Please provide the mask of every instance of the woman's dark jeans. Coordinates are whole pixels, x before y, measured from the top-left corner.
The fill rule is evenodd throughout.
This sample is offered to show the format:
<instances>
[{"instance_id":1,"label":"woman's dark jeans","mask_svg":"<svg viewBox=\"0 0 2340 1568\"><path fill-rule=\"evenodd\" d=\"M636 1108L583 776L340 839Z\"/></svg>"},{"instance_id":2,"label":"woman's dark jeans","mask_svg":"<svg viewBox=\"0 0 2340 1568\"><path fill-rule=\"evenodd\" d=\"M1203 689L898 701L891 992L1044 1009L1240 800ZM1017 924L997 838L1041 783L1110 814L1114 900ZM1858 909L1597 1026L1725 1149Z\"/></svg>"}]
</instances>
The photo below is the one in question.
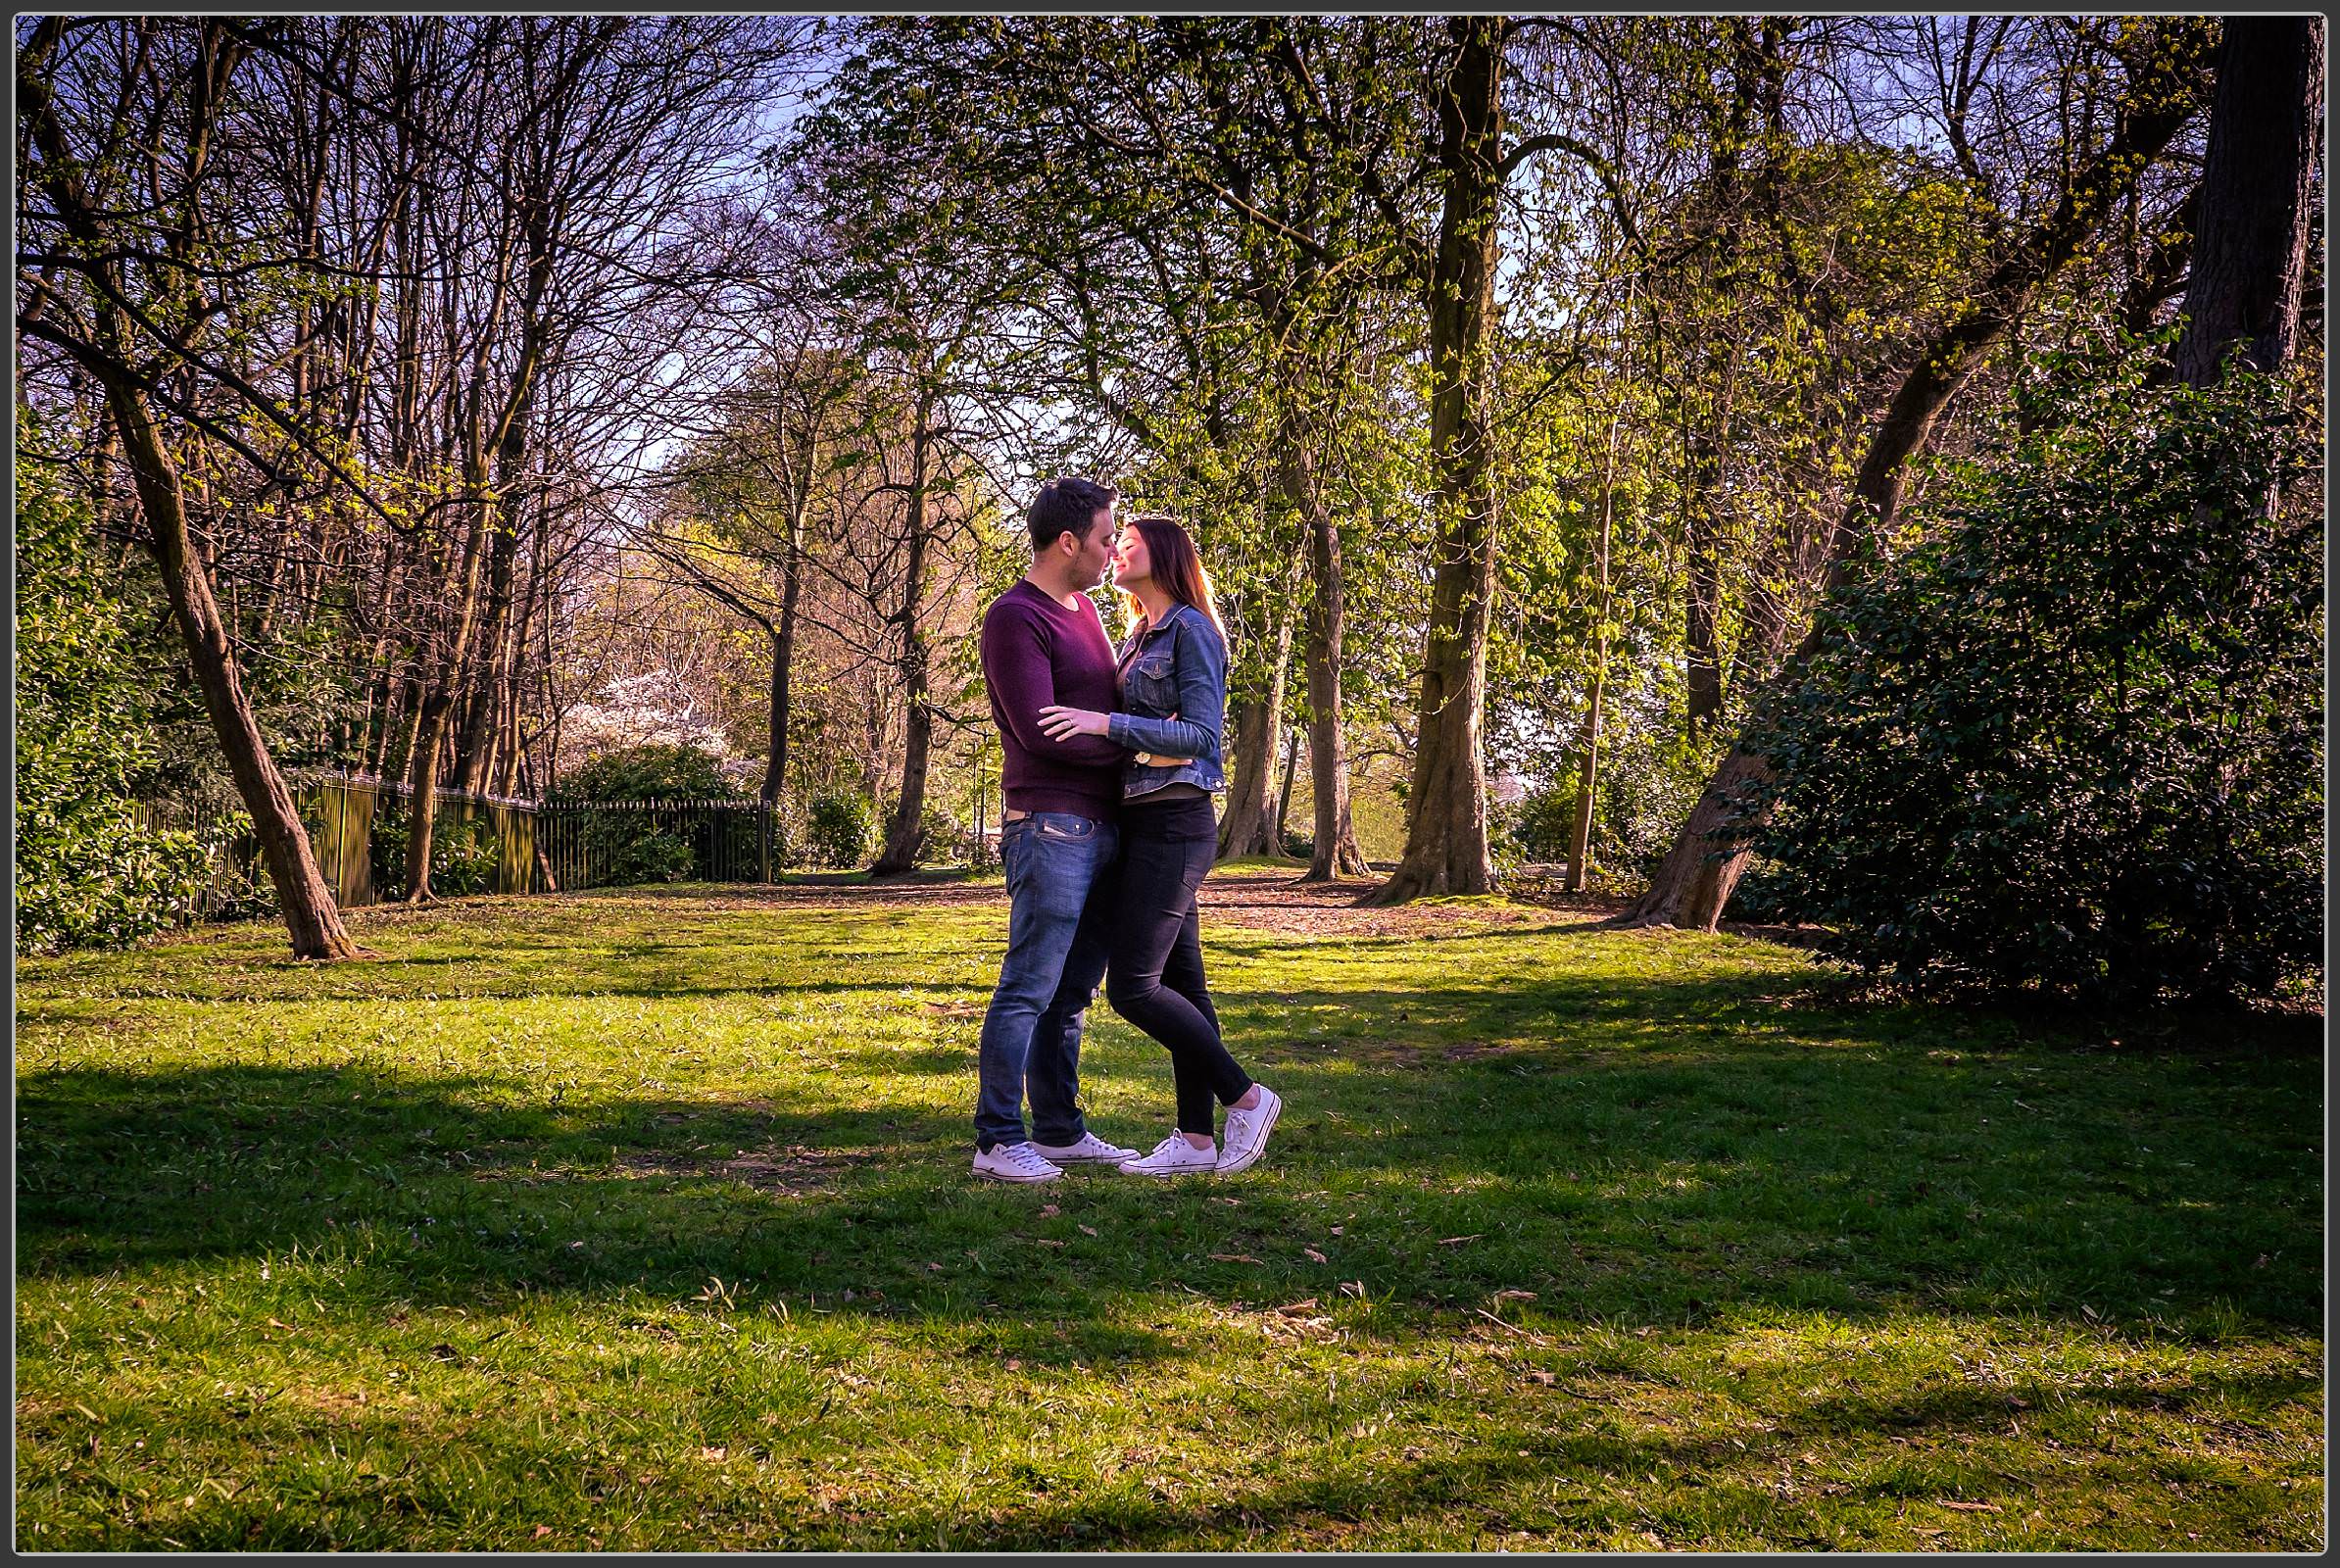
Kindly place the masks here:
<instances>
[{"instance_id":1,"label":"woman's dark jeans","mask_svg":"<svg viewBox=\"0 0 2340 1568\"><path fill-rule=\"evenodd\" d=\"M1245 1095L1252 1082L1225 1048L1206 986L1199 944L1196 894L1216 853L1217 830L1210 796L1196 795L1168 802L1125 801L1121 816L1122 857L1105 989L1113 1009L1166 1047L1173 1058L1179 1130L1208 1137L1214 1132L1214 1100L1229 1104Z\"/></svg>"}]
</instances>

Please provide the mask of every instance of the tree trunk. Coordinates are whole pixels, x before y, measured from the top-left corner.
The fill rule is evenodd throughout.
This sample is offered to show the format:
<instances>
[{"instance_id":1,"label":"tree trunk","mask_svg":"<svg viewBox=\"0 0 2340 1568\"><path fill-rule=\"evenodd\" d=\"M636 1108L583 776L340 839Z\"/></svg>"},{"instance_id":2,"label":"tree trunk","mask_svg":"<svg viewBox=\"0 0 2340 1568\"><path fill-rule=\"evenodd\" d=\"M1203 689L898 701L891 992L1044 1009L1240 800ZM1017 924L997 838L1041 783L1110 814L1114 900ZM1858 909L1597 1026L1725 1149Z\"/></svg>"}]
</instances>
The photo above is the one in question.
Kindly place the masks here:
<instances>
[{"instance_id":1,"label":"tree trunk","mask_svg":"<svg viewBox=\"0 0 2340 1568\"><path fill-rule=\"evenodd\" d=\"M1274 816L1273 853L1280 855L1284 854L1285 837L1302 735L1299 729L1293 727L1288 738L1280 787L1277 797Z\"/></svg>"},{"instance_id":2,"label":"tree trunk","mask_svg":"<svg viewBox=\"0 0 2340 1568\"><path fill-rule=\"evenodd\" d=\"M912 438L912 472L908 506L908 558L904 575L902 606L899 615L906 719L903 768L900 795L882 851L870 869L872 875L896 875L911 871L924 835L921 824L930 760L934 716L928 704L929 657L921 615L928 538L928 457L931 434L931 402L921 398Z\"/></svg>"},{"instance_id":3,"label":"tree trunk","mask_svg":"<svg viewBox=\"0 0 2340 1568\"><path fill-rule=\"evenodd\" d=\"M108 378L108 397L148 526L148 540L229 770L249 815L297 957L337 960L358 956L330 889L322 877L293 798L275 764L246 696L239 663L212 591L209 573L189 527L179 476L140 391L126 379Z\"/></svg>"},{"instance_id":4,"label":"tree trunk","mask_svg":"<svg viewBox=\"0 0 2340 1568\"><path fill-rule=\"evenodd\" d=\"M515 505L506 500L490 550L488 599L483 620L483 645L476 662L479 677L465 709L457 748L452 787L463 793L479 793L489 775L489 763L495 751L494 728L502 708L501 697L512 652L512 593L517 542Z\"/></svg>"},{"instance_id":5,"label":"tree trunk","mask_svg":"<svg viewBox=\"0 0 2340 1568\"><path fill-rule=\"evenodd\" d=\"M1345 598L1338 525L1295 449L1288 448L1280 478L1288 501L1298 508L1307 531L1312 585L1304 610L1306 639L1303 653L1315 824L1311 864L1301 881L1323 881L1369 871L1353 832L1342 723L1341 683L1345 613Z\"/></svg>"},{"instance_id":6,"label":"tree trunk","mask_svg":"<svg viewBox=\"0 0 2340 1568\"><path fill-rule=\"evenodd\" d=\"M759 794L766 807L777 807L785 790L792 703L792 679L804 526L808 501L807 495L793 500L783 567L782 602L772 636L769 705L770 737L767 752L767 765Z\"/></svg>"},{"instance_id":7,"label":"tree trunk","mask_svg":"<svg viewBox=\"0 0 2340 1568\"><path fill-rule=\"evenodd\" d=\"M1878 422L1830 544L1825 587L1831 590L1849 581L1863 558L1862 544L1888 534L1900 501L1906 463L1931 440L1944 408L2040 282L2059 270L2121 201L2206 96L2204 74L2214 29L2209 18L2173 17L2162 21L2151 58L2141 63L2123 97L2112 139L2104 151L2077 170L2055 209L2033 228L1926 346ZM1762 811L1739 808L1744 787L1774 777L1768 760L1746 752L1744 731L1713 775L1644 894L1626 917L1630 924L1715 928L1747 859L1746 845L1765 820ZM1756 706L1764 710L1795 683L1821 632L1817 622L1767 688ZM1768 713L1757 711L1747 729L1759 728Z\"/></svg>"},{"instance_id":8,"label":"tree trunk","mask_svg":"<svg viewBox=\"0 0 2340 1568\"><path fill-rule=\"evenodd\" d=\"M418 904L429 899L429 853L434 832L436 786L456 696L463 690L481 629L480 577L487 532L494 531L499 552L510 540L516 548L519 487L529 456L532 409L539 369L552 344L544 308L551 286L555 250L546 216L547 204L539 198L524 225L527 253L526 289L520 317L519 352L502 405L491 423L473 423L466 436L463 479L478 501L462 569L458 614L440 689L425 698L413 761L406 903ZM501 293L474 355L473 418L485 394L479 379L487 373L485 351L501 307ZM489 449L494 451L496 492L492 500L484 496Z\"/></svg>"},{"instance_id":9,"label":"tree trunk","mask_svg":"<svg viewBox=\"0 0 2340 1568\"><path fill-rule=\"evenodd\" d=\"M1504 22L1498 17L1449 18L1457 53L1439 107L1445 190L1429 296L1432 422L1431 451L1438 520L1432 606L1418 708L1417 746L1409 798L1407 844L1400 864L1371 901L1386 905L1436 893L1484 893L1491 886L1482 735L1487 643L1494 584L1494 515L1488 444L1489 338L1497 243Z\"/></svg>"},{"instance_id":10,"label":"tree trunk","mask_svg":"<svg viewBox=\"0 0 2340 1568\"><path fill-rule=\"evenodd\" d=\"M2272 371L2288 362L2299 325L2305 275L2315 153L2320 137L2324 36L2319 16L2225 18L2200 190L2196 204L2191 276L2183 303L2187 322L2175 355L2177 377L2191 387L2215 384L2229 351L2241 344L2241 358L2254 368Z\"/></svg>"},{"instance_id":11,"label":"tree trunk","mask_svg":"<svg viewBox=\"0 0 2340 1568\"><path fill-rule=\"evenodd\" d=\"M1622 409L1613 409L1604 463L1596 567L1598 591L1593 672L1581 738L1582 754L1577 804L1571 834L1566 890L1574 894L1584 890L1597 784L1605 687L1609 657L1609 618L1612 608L1611 565L1615 485Z\"/></svg>"},{"instance_id":12,"label":"tree trunk","mask_svg":"<svg viewBox=\"0 0 2340 1568\"><path fill-rule=\"evenodd\" d=\"M466 540L460 577L458 612L446 670L438 681L425 686L418 707L408 761L408 781L410 786L406 904L417 905L430 900L430 858L435 829L436 795L457 694L461 688L477 613L488 509L485 503L474 508L474 520Z\"/></svg>"},{"instance_id":13,"label":"tree trunk","mask_svg":"<svg viewBox=\"0 0 2340 1568\"><path fill-rule=\"evenodd\" d=\"M1686 434L1683 490L1687 582L1684 623L1684 646L1686 662L1685 725L1693 739L1701 735L1720 715L1724 702L1719 627L1721 600L1720 529L1715 499L1722 480L1720 443L1717 432L1694 425Z\"/></svg>"},{"instance_id":14,"label":"tree trunk","mask_svg":"<svg viewBox=\"0 0 2340 1568\"><path fill-rule=\"evenodd\" d=\"M1227 859L1244 856L1280 853L1272 787L1293 629L1293 614L1287 598L1276 611L1276 641L1265 697L1232 705L1230 725L1233 761L1226 812L1221 822L1218 858Z\"/></svg>"},{"instance_id":15,"label":"tree trunk","mask_svg":"<svg viewBox=\"0 0 2340 1568\"><path fill-rule=\"evenodd\" d=\"M1753 26L1742 18L1724 23L1733 66L1730 107L1714 129L1708 174L1715 214L1711 255L1699 304L1709 309L1719 301L1724 318L1707 319L1695 352L1711 406L1700 409L1694 396L1685 410L1684 534L1688 580L1684 623L1686 665L1685 725L1692 739L1701 736L1721 715L1725 697L1721 635L1723 520L1720 510L1727 464L1734 448L1734 395L1739 345L1727 314L1740 307L1740 196L1742 153L1750 137L1763 63Z\"/></svg>"}]
</instances>

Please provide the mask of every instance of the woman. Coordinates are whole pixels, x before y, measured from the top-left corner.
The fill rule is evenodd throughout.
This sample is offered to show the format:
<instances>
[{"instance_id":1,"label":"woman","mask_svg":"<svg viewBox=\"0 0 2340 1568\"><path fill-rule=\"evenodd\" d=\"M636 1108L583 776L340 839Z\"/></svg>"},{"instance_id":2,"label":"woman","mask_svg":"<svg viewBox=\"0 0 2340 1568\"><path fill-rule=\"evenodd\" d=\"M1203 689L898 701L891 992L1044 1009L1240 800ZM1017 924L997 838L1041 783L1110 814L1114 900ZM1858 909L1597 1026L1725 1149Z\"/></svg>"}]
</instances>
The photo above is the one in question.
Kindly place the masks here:
<instances>
[{"instance_id":1,"label":"woman","mask_svg":"<svg viewBox=\"0 0 2340 1568\"><path fill-rule=\"evenodd\" d=\"M1280 1096L1251 1080L1225 1048L1204 979L1198 936L1197 891L1215 857L1218 831L1210 796L1225 787L1220 760L1228 655L1208 577L1187 529L1167 515L1137 516L1122 535L1114 557L1115 585L1125 596L1136 620L1119 653L1123 711L1110 714L1063 707L1043 708L1040 722L1054 738L1100 734L1135 753L1124 768L1119 904L1109 947L1106 994L1116 1011L1162 1044L1172 1054L1177 1102L1176 1130L1149 1153L1121 1163L1123 1172L1150 1176L1241 1171L1259 1159L1282 1106ZM1214 1101L1228 1106L1224 1149L1214 1141Z\"/></svg>"}]
</instances>

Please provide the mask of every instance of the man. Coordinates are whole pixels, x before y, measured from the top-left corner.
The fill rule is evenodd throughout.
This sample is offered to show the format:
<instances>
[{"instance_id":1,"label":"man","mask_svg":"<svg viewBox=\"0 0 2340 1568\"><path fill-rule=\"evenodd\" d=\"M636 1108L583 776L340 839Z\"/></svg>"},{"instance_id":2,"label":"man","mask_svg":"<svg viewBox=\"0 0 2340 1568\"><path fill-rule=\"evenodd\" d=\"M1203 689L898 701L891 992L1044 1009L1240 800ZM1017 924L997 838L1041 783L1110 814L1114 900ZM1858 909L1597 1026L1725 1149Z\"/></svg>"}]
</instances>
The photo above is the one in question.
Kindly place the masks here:
<instances>
[{"instance_id":1,"label":"man","mask_svg":"<svg viewBox=\"0 0 2340 1568\"><path fill-rule=\"evenodd\" d=\"M1125 749L1099 736L1053 740L1039 724L1041 710L1055 704L1110 712L1118 707L1115 652L1089 590L1102 582L1115 542L1114 488L1081 477L1060 477L1042 486L1027 514L1033 562L1022 579L986 609L980 654L1003 748L1001 855L1010 898L1009 944L980 1036L975 1174L1002 1181L1035 1182L1055 1179L1066 1163L1118 1163L1137 1154L1088 1131L1077 1101L1081 1011L1048 1010L1087 906L1110 899ZM1028 1092L1034 1124L1027 1139L1022 1108Z\"/></svg>"}]
</instances>

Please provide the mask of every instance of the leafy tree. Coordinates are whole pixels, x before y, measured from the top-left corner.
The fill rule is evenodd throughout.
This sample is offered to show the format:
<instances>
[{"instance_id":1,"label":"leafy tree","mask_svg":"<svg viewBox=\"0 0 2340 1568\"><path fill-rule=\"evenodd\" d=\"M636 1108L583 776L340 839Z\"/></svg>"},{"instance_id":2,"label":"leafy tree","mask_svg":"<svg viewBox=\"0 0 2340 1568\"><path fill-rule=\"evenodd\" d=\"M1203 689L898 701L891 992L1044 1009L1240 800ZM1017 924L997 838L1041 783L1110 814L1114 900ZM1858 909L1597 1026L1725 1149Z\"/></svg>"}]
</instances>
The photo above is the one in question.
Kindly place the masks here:
<instances>
[{"instance_id":1,"label":"leafy tree","mask_svg":"<svg viewBox=\"0 0 2340 1568\"><path fill-rule=\"evenodd\" d=\"M2214 388L2151 387L2159 357L2137 353L2040 381L2055 407L2025 410L2032 433L1952 476L1943 535L1866 585L1840 591L1806 682L1760 736L1779 780L1765 795L1775 813L1756 847L1780 862L1788 903L1833 928L1828 951L1902 982L1964 981L2124 1000L2266 996L2316 966L2321 951L2321 514L2317 496L2266 514L2266 496L2310 474L2316 455L2272 379L2240 371Z\"/></svg>"}]
</instances>

